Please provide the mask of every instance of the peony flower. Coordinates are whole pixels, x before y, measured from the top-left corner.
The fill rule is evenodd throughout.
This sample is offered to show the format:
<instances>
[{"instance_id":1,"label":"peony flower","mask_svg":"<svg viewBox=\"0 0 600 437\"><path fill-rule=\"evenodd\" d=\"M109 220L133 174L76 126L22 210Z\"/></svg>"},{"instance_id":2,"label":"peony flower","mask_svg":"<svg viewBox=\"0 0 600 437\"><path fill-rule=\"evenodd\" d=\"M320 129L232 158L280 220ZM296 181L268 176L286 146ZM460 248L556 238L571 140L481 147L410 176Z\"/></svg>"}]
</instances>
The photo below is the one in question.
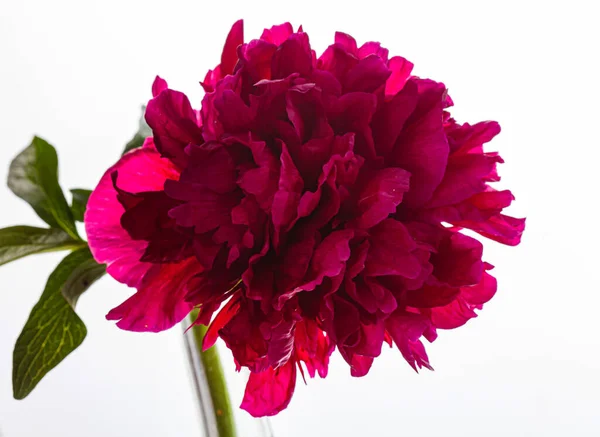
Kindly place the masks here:
<instances>
[{"instance_id":1,"label":"peony flower","mask_svg":"<svg viewBox=\"0 0 600 437\"><path fill-rule=\"evenodd\" d=\"M489 185L500 179L495 168L503 159L482 147L500 131L498 123L459 124L447 112L452 103L443 84L411 75L412 64L372 41L359 46L351 36L336 32L335 42L318 57L310 47L308 35L287 23L264 31L261 38L244 43L241 20L229 32L220 64L207 74L202 84L206 92L199 111L194 110L187 97L157 77L145 117L154 134L142 147L127 154L105 173L89 200L85 221L91 251L98 262L107 264L108 274L138 291L106 316L124 330L161 332L179 322L195 307L201 311L195 323L210 324L203 347L209 348L221 337L232 353L237 368L246 367L251 371L242 405L253 416L274 415L289 404L298 376L327 376L329 358L336 347L354 376L365 376L384 345L395 345L412 368L431 368L422 340L435 341L437 329L454 329L469 321L496 292L496 281L488 272L494 267L482 260L482 243L460 232L464 228L505 244L518 245L526 221L501 214L514 198L509 190L497 191Z\"/></svg>"}]
</instances>

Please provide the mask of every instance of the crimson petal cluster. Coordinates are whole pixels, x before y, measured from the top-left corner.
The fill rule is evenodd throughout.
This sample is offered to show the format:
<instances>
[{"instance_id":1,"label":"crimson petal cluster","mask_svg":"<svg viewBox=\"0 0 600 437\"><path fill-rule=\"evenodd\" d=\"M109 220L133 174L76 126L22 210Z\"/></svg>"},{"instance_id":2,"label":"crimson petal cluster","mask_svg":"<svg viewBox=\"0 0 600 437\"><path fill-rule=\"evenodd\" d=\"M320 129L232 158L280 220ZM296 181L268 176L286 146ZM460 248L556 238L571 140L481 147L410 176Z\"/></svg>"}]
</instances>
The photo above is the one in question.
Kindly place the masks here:
<instances>
[{"instance_id":1,"label":"crimson petal cluster","mask_svg":"<svg viewBox=\"0 0 600 437\"><path fill-rule=\"evenodd\" d=\"M329 358L336 347L355 377L366 375L385 343L396 346L413 369L431 368L422 340L435 341L436 330L461 327L496 293L496 280L488 273L493 267L482 260L482 243L460 232L463 228L508 245L519 244L525 221L501 214L514 198L509 190L497 191L488 184L499 180L496 167L502 158L482 149L500 130L498 123L458 124L447 112L452 103L443 84L411 75L412 63L398 56L393 57L376 41L360 45L348 34L336 33L335 42L318 57L310 47L308 34L288 23L265 30L260 38L244 43L242 21L236 22L227 37L220 64L200 82L206 92L200 112L193 109L187 97L156 78L145 117L154 134L141 148L127 154L105 173L89 200L85 221L90 247L97 261L107 265L108 274L138 291L106 316L121 328L134 331L162 331L179 322L194 308L201 310L195 323L210 324L204 347L211 347L220 336L232 352L237 368L246 367L251 371L242 405L253 416L275 415L289 404L299 371L302 377L327 376Z\"/></svg>"}]
</instances>

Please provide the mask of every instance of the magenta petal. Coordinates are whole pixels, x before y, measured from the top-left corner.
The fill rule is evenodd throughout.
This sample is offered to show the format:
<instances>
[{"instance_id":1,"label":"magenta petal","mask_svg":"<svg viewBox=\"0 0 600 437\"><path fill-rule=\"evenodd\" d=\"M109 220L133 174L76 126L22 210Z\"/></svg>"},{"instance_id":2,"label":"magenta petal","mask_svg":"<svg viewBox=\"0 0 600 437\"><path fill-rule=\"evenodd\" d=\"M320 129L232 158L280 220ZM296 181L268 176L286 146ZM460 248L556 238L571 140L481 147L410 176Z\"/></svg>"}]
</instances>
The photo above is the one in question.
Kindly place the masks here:
<instances>
[{"instance_id":1,"label":"magenta petal","mask_svg":"<svg viewBox=\"0 0 600 437\"><path fill-rule=\"evenodd\" d=\"M444 307L431 308L431 320L436 327L442 329L453 329L462 326L469 320L477 316L474 310L482 308L484 303L488 302L495 294L497 287L497 282L495 278L486 272L484 272L479 283L475 285L466 287L461 287L460 292L454 301ZM486 264L485 270L491 269L490 265Z\"/></svg>"},{"instance_id":2,"label":"magenta petal","mask_svg":"<svg viewBox=\"0 0 600 437\"><path fill-rule=\"evenodd\" d=\"M393 340L405 359L415 371L423 367L433 370L429 363L427 355L419 337L425 334L431 339L435 339L435 333L430 321L425 317L419 314L405 313L399 311L386 320L386 328Z\"/></svg>"},{"instance_id":3,"label":"magenta petal","mask_svg":"<svg viewBox=\"0 0 600 437\"><path fill-rule=\"evenodd\" d=\"M431 259L434 266L433 273L437 279L452 286L456 286L473 285L479 283L483 271L484 265L481 259L483 247L479 241L475 239L457 232L446 231L449 233L449 237L444 240L440 246L437 253L433 255Z\"/></svg>"},{"instance_id":4,"label":"magenta petal","mask_svg":"<svg viewBox=\"0 0 600 437\"><path fill-rule=\"evenodd\" d=\"M184 151L188 144L203 144L202 130L198 125L196 115L187 97L183 93L165 88L158 95L148 102L145 117L148 124L152 129L156 146L161 155L170 159L180 167L184 167L187 161L187 157Z\"/></svg>"},{"instance_id":5,"label":"magenta petal","mask_svg":"<svg viewBox=\"0 0 600 437\"><path fill-rule=\"evenodd\" d=\"M295 73L305 76L309 75L312 69L312 54L307 33L297 33L292 35L284 42L279 46L273 55L271 67L272 79L281 79Z\"/></svg>"},{"instance_id":6,"label":"magenta petal","mask_svg":"<svg viewBox=\"0 0 600 437\"><path fill-rule=\"evenodd\" d=\"M342 82L348 70L358 63L358 58L353 54L348 52L342 44L336 43L327 48L318 60L317 65L318 68L332 73L340 82Z\"/></svg>"},{"instance_id":7,"label":"magenta petal","mask_svg":"<svg viewBox=\"0 0 600 437\"><path fill-rule=\"evenodd\" d=\"M206 351L215 344L218 338L218 333L235 315L239 309L239 300L235 298L231 298L218 313L210 324L208 328L202 343L202 350Z\"/></svg>"},{"instance_id":8,"label":"magenta petal","mask_svg":"<svg viewBox=\"0 0 600 437\"><path fill-rule=\"evenodd\" d=\"M233 25L227 37L221 57L220 71L223 76L233 73L236 64L238 60L237 53L237 47L244 43L244 35L243 20L238 20Z\"/></svg>"},{"instance_id":9,"label":"magenta petal","mask_svg":"<svg viewBox=\"0 0 600 437\"><path fill-rule=\"evenodd\" d=\"M421 263L412 253L416 248L416 244L406 228L401 222L393 219L386 219L371 230L370 249L365 264L365 269L363 273L366 276L375 276L398 275L413 279L417 277L421 271Z\"/></svg>"},{"instance_id":10,"label":"magenta petal","mask_svg":"<svg viewBox=\"0 0 600 437\"><path fill-rule=\"evenodd\" d=\"M280 177L279 170L280 164L278 160L264 142L255 142L251 141L249 145L253 155L257 167L243 172L238 181L239 186L246 192L254 195L262 209L266 211L270 211L274 196L278 188L278 182Z\"/></svg>"},{"instance_id":11,"label":"magenta petal","mask_svg":"<svg viewBox=\"0 0 600 437\"><path fill-rule=\"evenodd\" d=\"M384 62L388 62L389 50L381 46L380 42L374 42L370 41L372 42L367 42L362 45L358 50L358 58L361 59L365 58L370 55L375 55L382 59Z\"/></svg>"},{"instance_id":12,"label":"magenta petal","mask_svg":"<svg viewBox=\"0 0 600 437\"><path fill-rule=\"evenodd\" d=\"M350 226L365 229L372 227L383 220L396 211L409 187L410 174L406 171L400 168L386 168L376 172L369 180L358 196L357 208L358 212L358 216L351 222Z\"/></svg>"},{"instance_id":13,"label":"magenta petal","mask_svg":"<svg viewBox=\"0 0 600 437\"><path fill-rule=\"evenodd\" d=\"M278 46L285 42L293 33L293 29L292 25L288 22L278 25L273 26L269 29L264 29L260 39L267 41Z\"/></svg>"},{"instance_id":14,"label":"magenta petal","mask_svg":"<svg viewBox=\"0 0 600 437\"><path fill-rule=\"evenodd\" d=\"M286 145L283 143L280 157L281 165L278 189L273 198L272 213L272 219L275 230L275 244L277 245L279 241L279 236L292 222L296 218L297 210L304 184L299 172L290 156Z\"/></svg>"},{"instance_id":15,"label":"magenta petal","mask_svg":"<svg viewBox=\"0 0 600 437\"><path fill-rule=\"evenodd\" d=\"M399 56L395 56L390 59L388 63L388 67L391 72L386 84L385 91L386 96L393 96L402 90L407 81L414 66L411 62Z\"/></svg>"},{"instance_id":16,"label":"magenta petal","mask_svg":"<svg viewBox=\"0 0 600 437\"><path fill-rule=\"evenodd\" d=\"M371 125L376 149L379 156L388 157L394 146L407 121L414 111L417 105L419 98L417 85L413 82L408 82L406 86L400 91L390 100L382 103L374 117Z\"/></svg>"},{"instance_id":17,"label":"magenta petal","mask_svg":"<svg viewBox=\"0 0 600 437\"><path fill-rule=\"evenodd\" d=\"M407 122L397 141L393 158L395 165L411 172L411 187L404 200L405 205L412 208L421 206L429 200L435 190L442 180L448 160L449 148L447 139L443 129L443 112L445 97L445 88L443 84L419 79L411 79L417 83L419 90L419 100L415 110Z\"/></svg>"},{"instance_id":18,"label":"magenta petal","mask_svg":"<svg viewBox=\"0 0 600 437\"><path fill-rule=\"evenodd\" d=\"M84 220L90 249L96 260L102 264L107 264L107 272L116 279L132 287L138 286L150 268L152 264L140 262L148 243L144 241L133 240L121 224L121 217L125 211L118 199L111 177L114 172L118 172L119 184L120 188L131 193L150 191L161 191L166 180L179 178L179 173L169 160L163 158L152 148L147 147L135 150L125 155L112 167L104 174L96 188L92 193L88 202Z\"/></svg>"},{"instance_id":19,"label":"magenta petal","mask_svg":"<svg viewBox=\"0 0 600 437\"><path fill-rule=\"evenodd\" d=\"M249 378L241 405L242 408L255 417L271 416L276 414L287 407L294 392L296 380L296 367L293 360L289 360L286 364L275 370L271 368L259 373L251 373Z\"/></svg>"},{"instance_id":20,"label":"magenta petal","mask_svg":"<svg viewBox=\"0 0 600 437\"><path fill-rule=\"evenodd\" d=\"M325 277L334 277L340 274L350 256L350 251L349 242L355 234L350 230L334 231L327 236L315 250L308 273L309 281L297 288L308 291L314 290L316 286L320 285Z\"/></svg>"},{"instance_id":21,"label":"magenta petal","mask_svg":"<svg viewBox=\"0 0 600 437\"><path fill-rule=\"evenodd\" d=\"M168 88L167 82L163 79L158 76L156 76L152 86L152 93L153 97L157 97L162 91Z\"/></svg>"},{"instance_id":22,"label":"magenta petal","mask_svg":"<svg viewBox=\"0 0 600 437\"><path fill-rule=\"evenodd\" d=\"M467 154L455 157L451 157L443 179L433 194L426 207L430 208L455 204L463 201L476 194L483 192L486 188L486 182L496 179L496 164L503 162L499 156L492 154Z\"/></svg>"},{"instance_id":23,"label":"magenta petal","mask_svg":"<svg viewBox=\"0 0 600 437\"><path fill-rule=\"evenodd\" d=\"M109 320L118 320L117 325L121 329L140 332L159 332L170 328L184 318L194 306L185 300L188 290L188 281L195 275L201 271L201 267L197 260L192 257L180 263L164 264L156 264L149 269L142 282L138 287L138 291L123 303L109 312L106 317Z\"/></svg>"},{"instance_id":24,"label":"magenta petal","mask_svg":"<svg viewBox=\"0 0 600 437\"><path fill-rule=\"evenodd\" d=\"M354 355L351 360L350 366L351 368L351 376L356 377L361 377L366 375L369 371L375 358L364 356L358 355Z\"/></svg>"},{"instance_id":25,"label":"magenta petal","mask_svg":"<svg viewBox=\"0 0 600 437\"><path fill-rule=\"evenodd\" d=\"M471 229L483 236L510 246L515 246L519 244L525 228L526 219L515 218L501 214L497 214L484 222L461 222L461 226Z\"/></svg>"},{"instance_id":26,"label":"magenta petal","mask_svg":"<svg viewBox=\"0 0 600 437\"><path fill-rule=\"evenodd\" d=\"M382 59L375 55L370 55L365 58L360 60L354 67L350 69L346 75L344 83L344 88L345 92L373 92L386 83L387 80L391 73Z\"/></svg>"},{"instance_id":27,"label":"magenta petal","mask_svg":"<svg viewBox=\"0 0 600 437\"><path fill-rule=\"evenodd\" d=\"M325 378L328 372L329 358L335 347L334 343L330 339L318 326L316 322L306 319L296 325L295 340L295 352L297 357L305 364L310 377L313 378L317 372L321 378Z\"/></svg>"},{"instance_id":28,"label":"magenta petal","mask_svg":"<svg viewBox=\"0 0 600 437\"><path fill-rule=\"evenodd\" d=\"M345 49L350 54L356 55L358 49L356 40L352 36L342 32L336 31L334 38L334 42Z\"/></svg>"}]
</instances>

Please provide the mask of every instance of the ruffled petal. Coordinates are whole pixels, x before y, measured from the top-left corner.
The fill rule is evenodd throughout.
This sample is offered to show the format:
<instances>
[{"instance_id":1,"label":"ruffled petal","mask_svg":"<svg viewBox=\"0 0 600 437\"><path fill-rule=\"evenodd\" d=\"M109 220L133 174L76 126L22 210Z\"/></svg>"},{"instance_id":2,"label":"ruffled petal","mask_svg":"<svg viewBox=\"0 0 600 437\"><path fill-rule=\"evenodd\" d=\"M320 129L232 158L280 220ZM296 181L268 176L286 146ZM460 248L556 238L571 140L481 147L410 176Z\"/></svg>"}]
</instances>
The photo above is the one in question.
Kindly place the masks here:
<instances>
[{"instance_id":1,"label":"ruffled petal","mask_svg":"<svg viewBox=\"0 0 600 437\"><path fill-rule=\"evenodd\" d=\"M391 74L386 83L385 92L385 96L393 96L402 90L411 74L414 64L407 60L399 56L395 56L390 59L388 63L388 67L391 72Z\"/></svg>"},{"instance_id":2,"label":"ruffled petal","mask_svg":"<svg viewBox=\"0 0 600 437\"><path fill-rule=\"evenodd\" d=\"M316 286L320 285L325 277L334 277L340 274L350 256L350 251L349 242L355 234L350 230L334 231L327 236L315 250L311 262L307 276L310 279L297 288L308 291L314 290Z\"/></svg>"},{"instance_id":3,"label":"ruffled petal","mask_svg":"<svg viewBox=\"0 0 600 437\"><path fill-rule=\"evenodd\" d=\"M182 169L187 162L187 156L184 151L188 144L203 144L202 130L198 124L197 117L186 95L180 92L169 89L163 89L158 95L148 102L145 117L148 124L152 129L156 147L163 157L169 158Z\"/></svg>"},{"instance_id":4,"label":"ruffled petal","mask_svg":"<svg viewBox=\"0 0 600 437\"><path fill-rule=\"evenodd\" d=\"M295 353L298 360L304 363L311 378L314 378L317 372L322 379L326 377L328 372L329 358L335 347L334 343L325 334L318 326L316 322L309 320L303 320L296 325L295 338Z\"/></svg>"},{"instance_id":5,"label":"ruffled petal","mask_svg":"<svg viewBox=\"0 0 600 437\"><path fill-rule=\"evenodd\" d=\"M117 198L118 194L112 182L112 174L117 172L120 189L133 193L152 191L161 191L166 180L178 179L180 171L168 160L160 157L159 153L151 147L144 147L128 153L104 174L98 185L89 198L85 215L85 225L90 249L95 258L99 263L107 265L107 272L117 280L132 287L138 286L153 264L140 261L148 245L147 241L133 240L127 231L122 227L121 220L125 210Z\"/></svg>"},{"instance_id":6,"label":"ruffled petal","mask_svg":"<svg viewBox=\"0 0 600 437\"><path fill-rule=\"evenodd\" d=\"M260 39L267 41L273 44L278 46L282 44L294 33L292 25L288 22L279 25L275 25L268 29L264 29Z\"/></svg>"},{"instance_id":7,"label":"ruffled petal","mask_svg":"<svg viewBox=\"0 0 600 437\"><path fill-rule=\"evenodd\" d=\"M271 68L272 79L281 79L295 73L305 76L309 76L312 69L312 54L307 33L297 33L291 35L281 44L273 55L272 59Z\"/></svg>"},{"instance_id":8,"label":"ruffled petal","mask_svg":"<svg viewBox=\"0 0 600 437\"><path fill-rule=\"evenodd\" d=\"M443 109L445 104L446 92L444 85L436 82L413 78L409 80L416 82L419 92L419 99L415 110L407 121L397 140L393 155L393 161L395 165L411 172L411 187L404 200L406 206L412 208L420 207L428 201L443 178L448 160L449 150L448 142L443 127Z\"/></svg>"},{"instance_id":9,"label":"ruffled petal","mask_svg":"<svg viewBox=\"0 0 600 437\"><path fill-rule=\"evenodd\" d=\"M222 77L229 74L232 74L235 66L238 60L237 53L237 49L244 41L244 31L243 20L238 20L233 25L226 39L226 40L221 57L220 69Z\"/></svg>"},{"instance_id":10,"label":"ruffled petal","mask_svg":"<svg viewBox=\"0 0 600 437\"><path fill-rule=\"evenodd\" d=\"M404 225L399 221L392 219L386 219L370 231L370 246L363 273L366 276L389 276L387 275L401 276L413 279L419 276L421 269L421 261L411 253L418 247L415 242Z\"/></svg>"},{"instance_id":11,"label":"ruffled petal","mask_svg":"<svg viewBox=\"0 0 600 437\"><path fill-rule=\"evenodd\" d=\"M444 307L431 308L431 320L436 327L442 329L453 329L462 326L469 320L477 316L475 309L482 309L484 303L488 302L494 295L497 289L497 283L496 279L485 271L484 271L478 284L471 286L460 288L460 292L454 301ZM485 270L489 270L493 267L486 263Z\"/></svg>"},{"instance_id":12,"label":"ruffled petal","mask_svg":"<svg viewBox=\"0 0 600 437\"><path fill-rule=\"evenodd\" d=\"M186 296L189 291L188 283L192 277L201 272L201 267L197 260L192 257L180 263L164 264L154 264L148 271L138 286L138 291L123 303L109 312L106 317L109 320L118 320L117 325L121 329L140 332L159 332L170 328L183 319L194 306L185 300Z\"/></svg>"},{"instance_id":13,"label":"ruffled petal","mask_svg":"<svg viewBox=\"0 0 600 437\"><path fill-rule=\"evenodd\" d=\"M424 335L432 342L436 335L430 321L423 315L398 311L391 316L386 322L386 329L405 359L415 371L423 367L433 370L431 366L420 337Z\"/></svg>"},{"instance_id":14,"label":"ruffled petal","mask_svg":"<svg viewBox=\"0 0 600 437\"><path fill-rule=\"evenodd\" d=\"M296 380L296 367L293 361L289 360L286 364L276 369L269 368L263 372L257 373L251 373L249 378L241 405L242 408L255 417L271 416L276 414L286 408L291 400L295 388Z\"/></svg>"},{"instance_id":15,"label":"ruffled petal","mask_svg":"<svg viewBox=\"0 0 600 437\"><path fill-rule=\"evenodd\" d=\"M475 239L457 232L448 231L447 238L444 239L438 248L437 253L432 254L431 261L434 267L433 273L436 278L445 283L452 286L458 286L473 285L479 283L484 267L484 265L481 259L483 250L482 243Z\"/></svg>"},{"instance_id":16,"label":"ruffled petal","mask_svg":"<svg viewBox=\"0 0 600 437\"><path fill-rule=\"evenodd\" d=\"M358 195L357 204L356 203L357 217L350 224L351 227L366 229L373 227L393 213L403 200L404 195L409 189L409 180L411 176L406 170L392 167L380 170L371 175L365 186Z\"/></svg>"}]
</instances>

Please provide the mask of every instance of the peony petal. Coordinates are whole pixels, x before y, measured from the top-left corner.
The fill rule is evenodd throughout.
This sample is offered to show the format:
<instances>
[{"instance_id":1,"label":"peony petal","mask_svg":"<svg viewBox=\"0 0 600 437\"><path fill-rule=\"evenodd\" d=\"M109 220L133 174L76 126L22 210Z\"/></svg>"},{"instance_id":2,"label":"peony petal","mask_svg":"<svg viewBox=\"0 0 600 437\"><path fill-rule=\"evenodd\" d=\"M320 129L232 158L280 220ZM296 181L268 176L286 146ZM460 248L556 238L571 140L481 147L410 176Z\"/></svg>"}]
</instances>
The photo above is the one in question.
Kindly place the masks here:
<instances>
[{"instance_id":1,"label":"peony petal","mask_svg":"<svg viewBox=\"0 0 600 437\"><path fill-rule=\"evenodd\" d=\"M261 317L259 303L244 298L240 303L240 307L236 314L219 330L219 334L231 351L238 367L242 366L246 366L253 372L261 372L267 368L267 359L268 345L260 331Z\"/></svg>"},{"instance_id":2,"label":"peony petal","mask_svg":"<svg viewBox=\"0 0 600 437\"><path fill-rule=\"evenodd\" d=\"M362 92L353 92L342 95L339 99L329 100L329 105L327 109L327 117L336 134L343 135L351 132L355 133L355 152L368 159L375 157L375 151L373 137L370 124L377 107L377 98L374 94Z\"/></svg>"},{"instance_id":3,"label":"peony petal","mask_svg":"<svg viewBox=\"0 0 600 437\"><path fill-rule=\"evenodd\" d=\"M138 291L123 303L109 312L106 317L109 320L118 320L117 325L121 329L140 332L159 332L170 328L183 319L194 306L184 299L189 290L188 283L193 276L201 272L202 268L196 259L192 257L180 263L166 264L154 264L148 271L143 280L138 286Z\"/></svg>"},{"instance_id":4,"label":"peony petal","mask_svg":"<svg viewBox=\"0 0 600 437\"><path fill-rule=\"evenodd\" d=\"M473 285L479 283L483 270L483 263L481 259L483 248L482 244L477 240L457 232L447 231L447 236L439 247L437 253L432 254L431 261L434 267L433 273L436 278L445 283L452 286L458 286Z\"/></svg>"},{"instance_id":5,"label":"peony petal","mask_svg":"<svg viewBox=\"0 0 600 437\"><path fill-rule=\"evenodd\" d=\"M107 272L116 279L132 287L137 287L151 267L151 263L139 262L149 244L145 241L133 240L121 224L121 217L125 211L117 197L117 192L112 183L111 176L114 172L118 172L119 184L122 189L133 193L162 190L166 180L179 178L179 172L168 159L161 158L156 150L148 147L135 150L125 155L103 175L98 185L89 198L85 215L85 224L88 243L95 259L102 264L107 264Z\"/></svg>"},{"instance_id":6,"label":"peony petal","mask_svg":"<svg viewBox=\"0 0 600 437\"><path fill-rule=\"evenodd\" d=\"M387 319L386 324L386 329L405 359L415 371L423 367L433 370L429 363L427 355L421 341L419 340L422 335L426 335L432 342L435 338L435 332L429 320L424 315L403 312L399 310Z\"/></svg>"},{"instance_id":7,"label":"peony petal","mask_svg":"<svg viewBox=\"0 0 600 437\"><path fill-rule=\"evenodd\" d=\"M304 362L311 378L314 378L317 372L322 379L326 377L328 372L329 358L335 347L335 345L324 332L318 327L317 323L308 319L305 319L296 325L295 338L295 353L298 360Z\"/></svg>"},{"instance_id":8,"label":"peony petal","mask_svg":"<svg viewBox=\"0 0 600 437\"><path fill-rule=\"evenodd\" d=\"M275 231L275 245L279 246L279 239L282 232L287 230L288 225L290 225L296 217L301 194L304 188L304 184L300 174L288 152L287 146L283 143L280 157L281 165L279 184L278 189L273 198L272 215L272 220Z\"/></svg>"},{"instance_id":9,"label":"peony petal","mask_svg":"<svg viewBox=\"0 0 600 437\"><path fill-rule=\"evenodd\" d=\"M156 76L152 86L152 93L153 97L157 97L162 91L168 88L168 85L166 81L158 76Z\"/></svg>"},{"instance_id":10,"label":"peony petal","mask_svg":"<svg viewBox=\"0 0 600 437\"><path fill-rule=\"evenodd\" d=\"M411 176L408 172L400 168L388 168L377 171L373 174L358 195L357 207L357 216L348 226L364 229L370 228L387 218L390 214L394 213L403 200L404 195L409 189L409 180Z\"/></svg>"},{"instance_id":11,"label":"peony petal","mask_svg":"<svg viewBox=\"0 0 600 437\"><path fill-rule=\"evenodd\" d=\"M442 329L453 329L462 326L469 320L477 316L474 310L479 309L494 296L497 288L497 283L496 279L485 271L484 271L478 284L466 287L461 287L460 292L454 301L444 307L431 308L431 320L436 327ZM489 270L493 267L486 263L485 270Z\"/></svg>"},{"instance_id":12,"label":"peony petal","mask_svg":"<svg viewBox=\"0 0 600 437\"><path fill-rule=\"evenodd\" d=\"M278 47L273 55L271 63L271 79L281 79L298 72L301 76L309 76L312 69L312 55L307 33L297 33L292 35Z\"/></svg>"},{"instance_id":13,"label":"peony petal","mask_svg":"<svg viewBox=\"0 0 600 437\"><path fill-rule=\"evenodd\" d=\"M244 33L243 20L238 20L233 25L226 39L226 40L221 57L220 69L222 77L229 74L232 74L235 66L238 60L237 53L237 49L244 41Z\"/></svg>"},{"instance_id":14,"label":"peony petal","mask_svg":"<svg viewBox=\"0 0 600 437\"><path fill-rule=\"evenodd\" d=\"M361 377L366 375L369 371L375 358L364 356L358 355L354 355L351 360L350 364L351 370L351 376L356 377Z\"/></svg>"},{"instance_id":15,"label":"peony petal","mask_svg":"<svg viewBox=\"0 0 600 437\"><path fill-rule=\"evenodd\" d=\"M294 33L292 25L288 22L279 25L275 25L268 29L264 29L260 39L267 41L273 44L278 46L282 44Z\"/></svg>"},{"instance_id":16,"label":"peony petal","mask_svg":"<svg viewBox=\"0 0 600 437\"><path fill-rule=\"evenodd\" d=\"M491 217L484 222L461 221L456 224L472 230L481 235L504 244L511 246L515 246L519 244L525 228L526 219L515 218L501 214Z\"/></svg>"},{"instance_id":17,"label":"peony petal","mask_svg":"<svg viewBox=\"0 0 600 437\"><path fill-rule=\"evenodd\" d=\"M296 366L293 360L289 360L286 364L276 369L269 368L263 372L257 373L251 372L246 388L241 407L254 417L272 416L286 408L291 400L295 388L296 380Z\"/></svg>"},{"instance_id":18,"label":"peony petal","mask_svg":"<svg viewBox=\"0 0 600 437\"><path fill-rule=\"evenodd\" d=\"M360 60L355 66L350 69L346 75L343 83L345 92L363 92L372 93L385 84L391 72L387 67L384 61L379 57L375 55L370 55L365 58Z\"/></svg>"},{"instance_id":19,"label":"peony petal","mask_svg":"<svg viewBox=\"0 0 600 437\"><path fill-rule=\"evenodd\" d=\"M337 43L328 47L317 61L317 68L327 71L332 74L342 83L348 70L349 70L358 62L358 58L354 55L348 52L342 44Z\"/></svg>"},{"instance_id":20,"label":"peony petal","mask_svg":"<svg viewBox=\"0 0 600 437\"><path fill-rule=\"evenodd\" d=\"M471 153L475 153L479 154L483 153L483 145L493 139L501 130L500 126L497 122L491 121L487 121L471 125L467 123L460 125L454 122L448 123L445 128L447 135L452 155L458 155Z\"/></svg>"},{"instance_id":21,"label":"peony petal","mask_svg":"<svg viewBox=\"0 0 600 437\"><path fill-rule=\"evenodd\" d=\"M355 39L351 36L345 33L337 31L334 37L334 42L345 50L349 53L353 55L357 55L358 48L357 47L357 43Z\"/></svg>"},{"instance_id":22,"label":"peony petal","mask_svg":"<svg viewBox=\"0 0 600 437\"><path fill-rule=\"evenodd\" d=\"M417 247L406 227L399 221L392 219L386 219L371 230L370 246L363 273L366 276L376 276L397 275L409 278L417 278L421 271L421 262L412 253Z\"/></svg>"},{"instance_id":23,"label":"peony petal","mask_svg":"<svg viewBox=\"0 0 600 437\"><path fill-rule=\"evenodd\" d=\"M316 286L320 285L325 277L334 277L340 274L345 266L346 261L350 258L350 252L349 242L353 237L355 233L351 230L336 231L331 233L316 247L307 276L310 279L297 288L308 291L314 290Z\"/></svg>"},{"instance_id":24,"label":"peony petal","mask_svg":"<svg viewBox=\"0 0 600 437\"><path fill-rule=\"evenodd\" d=\"M414 208L421 206L430 199L434 191L443 179L448 160L449 148L447 139L443 129L443 119L442 115L446 93L444 85L430 81L419 79L409 79L417 84L419 91L419 99L416 109L406 122L405 126L397 140L393 155L394 165L402 168L411 173L411 187L404 199L404 203L407 207Z\"/></svg>"},{"instance_id":25,"label":"peony petal","mask_svg":"<svg viewBox=\"0 0 600 437\"><path fill-rule=\"evenodd\" d=\"M443 206L456 204L486 190L486 182L497 179L496 174L496 164L503 162L499 156L492 154L467 154L450 158L444 177L426 206L428 208L433 208Z\"/></svg>"},{"instance_id":26,"label":"peony petal","mask_svg":"<svg viewBox=\"0 0 600 437\"><path fill-rule=\"evenodd\" d=\"M358 49L357 54L359 59L363 59L370 55L375 55L382 59L382 61L388 63L389 50L381 46L380 42L366 42Z\"/></svg>"},{"instance_id":27,"label":"peony petal","mask_svg":"<svg viewBox=\"0 0 600 437\"><path fill-rule=\"evenodd\" d=\"M256 40L253 40L239 48L238 51L242 65L242 67L248 75L251 83L256 83L265 79L269 80L273 79L271 69L273 55L277 49L276 45L267 41L260 39Z\"/></svg>"},{"instance_id":28,"label":"peony petal","mask_svg":"<svg viewBox=\"0 0 600 437\"><path fill-rule=\"evenodd\" d=\"M204 338L202 342L202 350L205 351L212 347L216 342L218 338L218 333L235 315L239 309L240 306L238 298L231 298L222 308L214 319L210 324L207 330Z\"/></svg>"},{"instance_id":29,"label":"peony petal","mask_svg":"<svg viewBox=\"0 0 600 437\"><path fill-rule=\"evenodd\" d=\"M278 184L280 177L280 163L265 142L261 142L249 141L249 147L252 152L257 168L250 169L242 173L238 181L239 186L246 192L254 195L260 206L265 212L270 212L274 196L278 189Z\"/></svg>"},{"instance_id":30,"label":"peony petal","mask_svg":"<svg viewBox=\"0 0 600 437\"><path fill-rule=\"evenodd\" d=\"M411 62L399 56L395 56L390 59L388 63L388 69L392 72L386 83L385 92L385 96L394 96L403 89L411 73L414 66Z\"/></svg>"},{"instance_id":31,"label":"peony petal","mask_svg":"<svg viewBox=\"0 0 600 437\"><path fill-rule=\"evenodd\" d=\"M400 134L404 128L405 124L411 115L415 110L419 99L418 88L415 82L409 81L392 99L381 104L373 119L371 126L376 150L379 156L389 157Z\"/></svg>"},{"instance_id":32,"label":"peony petal","mask_svg":"<svg viewBox=\"0 0 600 437\"><path fill-rule=\"evenodd\" d=\"M185 167L187 156L184 151L188 144L200 144L204 142L201 129L198 124L196 115L186 95L180 92L169 89L164 89L158 95L148 102L145 115L146 121L152 129L156 147L163 157L168 158L181 168Z\"/></svg>"}]
</instances>

